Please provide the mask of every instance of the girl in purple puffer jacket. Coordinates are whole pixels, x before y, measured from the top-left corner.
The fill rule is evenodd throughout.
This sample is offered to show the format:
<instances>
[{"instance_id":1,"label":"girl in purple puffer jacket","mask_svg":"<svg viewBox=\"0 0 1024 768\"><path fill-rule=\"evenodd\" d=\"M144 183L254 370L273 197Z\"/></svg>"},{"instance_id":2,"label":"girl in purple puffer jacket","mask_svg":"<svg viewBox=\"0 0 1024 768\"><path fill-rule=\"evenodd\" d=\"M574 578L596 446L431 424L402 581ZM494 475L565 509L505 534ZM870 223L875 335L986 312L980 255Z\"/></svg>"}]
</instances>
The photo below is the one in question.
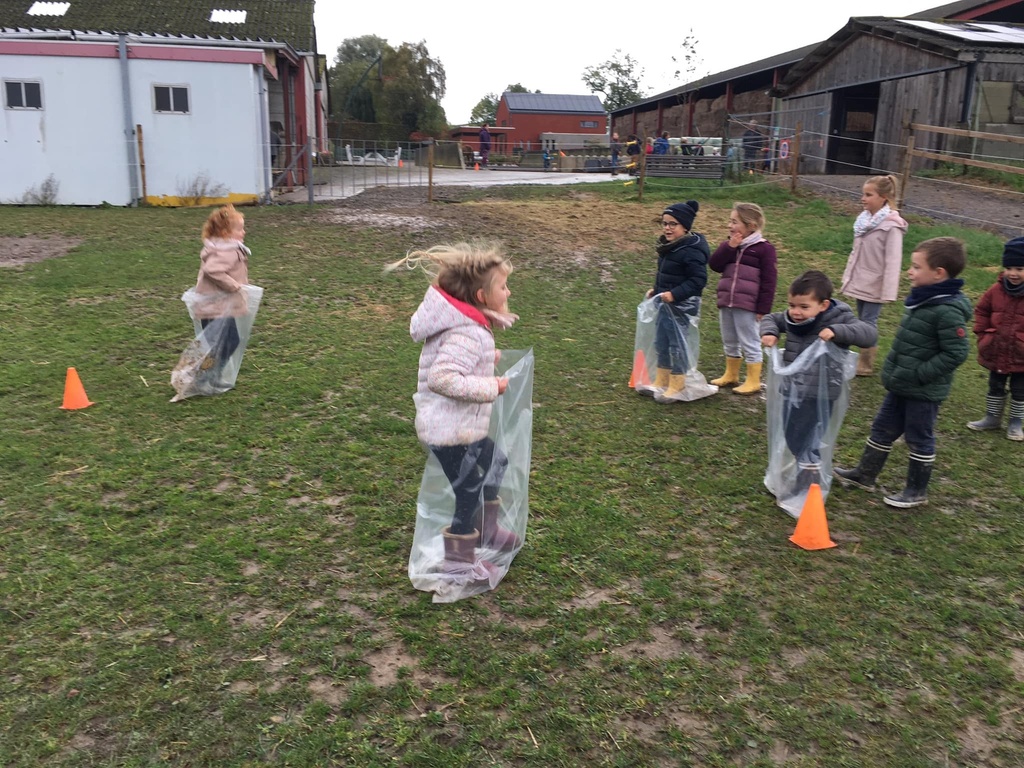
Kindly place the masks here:
<instances>
[{"instance_id":1,"label":"girl in purple puffer jacket","mask_svg":"<svg viewBox=\"0 0 1024 768\"><path fill-rule=\"evenodd\" d=\"M777 283L777 257L775 249L762 235L765 219L762 209L757 204L736 202L731 210L728 228L729 236L711 256L707 267L722 274L717 286L717 304L719 311L721 333L726 359L726 373L710 383L720 387L733 386L734 394L751 395L759 393L763 358L758 325L762 317L771 311ZM739 386L740 363L746 361L746 380Z\"/></svg>"}]
</instances>

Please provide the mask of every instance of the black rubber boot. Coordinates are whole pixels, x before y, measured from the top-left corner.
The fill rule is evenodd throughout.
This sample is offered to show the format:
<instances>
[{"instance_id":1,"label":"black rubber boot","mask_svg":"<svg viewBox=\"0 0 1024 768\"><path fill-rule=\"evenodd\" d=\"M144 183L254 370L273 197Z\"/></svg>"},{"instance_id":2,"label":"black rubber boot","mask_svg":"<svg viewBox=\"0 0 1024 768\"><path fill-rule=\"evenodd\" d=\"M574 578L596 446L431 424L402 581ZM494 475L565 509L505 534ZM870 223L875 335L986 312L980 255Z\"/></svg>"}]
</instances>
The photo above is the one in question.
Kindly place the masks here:
<instances>
[{"instance_id":1,"label":"black rubber boot","mask_svg":"<svg viewBox=\"0 0 1024 768\"><path fill-rule=\"evenodd\" d=\"M891 450L891 446L882 446L868 440L858 465L851 469L833 468L833 474L846 486L853 486L869 491L875 491L875 481L885 464Z\"/></svg>"},{"instance_id":2,"label":"black rubber boot","mask_svg":"<svg viewBox=\"0 0 1024 768\"><path fill-rule=\"evenodd\" d=\"M908 468L906 486L902 492L891 496L885 496L883 500L887 505L899 508L910 508L922 505L927 502L927 490L934 464L934 460L928 461L921 461L911 457Z\"/></svg>"}]
</instances>

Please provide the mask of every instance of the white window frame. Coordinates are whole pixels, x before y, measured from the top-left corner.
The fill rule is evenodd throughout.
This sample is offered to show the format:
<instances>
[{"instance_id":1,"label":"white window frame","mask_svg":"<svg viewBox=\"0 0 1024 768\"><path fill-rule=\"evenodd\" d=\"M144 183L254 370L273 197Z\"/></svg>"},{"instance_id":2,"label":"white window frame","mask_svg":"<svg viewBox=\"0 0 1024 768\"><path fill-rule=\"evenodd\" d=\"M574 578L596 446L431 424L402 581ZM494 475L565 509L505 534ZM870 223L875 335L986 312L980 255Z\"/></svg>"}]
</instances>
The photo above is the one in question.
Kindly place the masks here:
<instances>
[{"instance_id":1,"label":"white window frame","mask_svg":"<svg viewBox=\"0 0 1024 768\"><path fill-rule=\"evenodd\" d=\"M4 105L6 109L21 111L40 111L44 109L43 104L42 81L31 79L20 80L10 79L3 79L3 91ZM31 83L39 86L39 106L28 106L26 96L25 85ZM21 90L21 99L23 103L21 106L11 105L8 98L8 86L12 84L19 85Z\"/></svg>"},{"instance_id":2,"label":"white window frame","mask_svg":"<svg viewBox=\"0 0 1024 768\"><path fill-rule=\"evenodd\" d=\"M580 120L580 128L599 128L599 121L595 120Z\"/></svg>"},{"instance_id":3,"label":"white window frame","mask_svg":"<svg viewBox=\"0 0 1024 768\"><path fill-rule=\"evenodd\" d=\"M165 83L154 83L151 90L153 111L157 114L166 115L187 115L191 114L191 108L192 104L190 88L188 84L177 83L173 84ZM183 111L174 109L174 89L184 89L186 93L186 98L188 103L187 109ZM171 109L169 110L160 110L157 106L157 89L164 88L168 89L168 93Z\"/></svg>"}]
</instances>

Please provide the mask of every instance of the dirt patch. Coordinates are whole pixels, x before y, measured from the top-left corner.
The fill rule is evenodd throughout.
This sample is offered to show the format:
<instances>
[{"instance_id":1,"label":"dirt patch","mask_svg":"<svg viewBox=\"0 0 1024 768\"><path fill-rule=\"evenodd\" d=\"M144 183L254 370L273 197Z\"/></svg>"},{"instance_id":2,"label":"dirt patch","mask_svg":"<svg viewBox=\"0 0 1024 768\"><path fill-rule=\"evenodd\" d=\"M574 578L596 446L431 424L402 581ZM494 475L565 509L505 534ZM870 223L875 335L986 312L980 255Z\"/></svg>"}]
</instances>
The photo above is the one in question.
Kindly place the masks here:
<instances>
[{"instance_id":1,"label":"dirt patch","mask_svg":"<svg viewBox=\"0 0 1024 768\"><path fill-rule=\"evenodd\" d=\"M0 267L22 265L64 256L85 241L80 238L71 238L55 235L46 237L28 236L24 237L0 237Z\"/></svg>"}]
</instances>

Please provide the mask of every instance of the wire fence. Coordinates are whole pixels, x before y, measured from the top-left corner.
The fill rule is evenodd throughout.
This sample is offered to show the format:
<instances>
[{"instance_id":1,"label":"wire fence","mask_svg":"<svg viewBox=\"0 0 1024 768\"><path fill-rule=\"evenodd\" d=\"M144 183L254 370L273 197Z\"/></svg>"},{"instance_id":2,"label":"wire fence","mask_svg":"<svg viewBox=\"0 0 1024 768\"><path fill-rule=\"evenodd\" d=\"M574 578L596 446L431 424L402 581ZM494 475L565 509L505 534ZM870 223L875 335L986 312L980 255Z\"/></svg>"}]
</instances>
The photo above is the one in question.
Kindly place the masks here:
<instances>
[{"instance_id":1,"label":"wire fence","mask_svg":"<svg viewBox=\"0 0 1024 768\"><path fill-rule=\"evenodd\" d=\"M1019 214L995 215L981 214L961 196L987 196L1018 207L1024 190L1009 186L994 192L991 185L967 174L967 166L956 164L960 159L1012 165L1021 161L1009 151L1002 151L988 143L970 150L947 148L940 141L920 141L916 150L943 154L947 162L932 161L912 173L904 159L915 148L909 145L844 136L844 141L864 144L866 161L847 160L840 164L843 174L805 173L807 167L823 168L835 160L830 143L834 137L821 131L771 124L772 113L729 115L720 137L671 137L667 154L721 157L721 178L716 186L722 189L788 184L791 189L803 188L858 202L863 178L886 173L900 177L905 194L901 203L902 210L944 220L1017 234L1024 233ZM474 141L405 142L333 139L326 144L330 150L314 153L310 163L314 191L309 200L347 197L373 187L419 187L429 200L435 170L497 170L521 172L524 185L539 180L535 174L585 173L610 178L621 173L624 184L636 183L639 196L643 189L686 189L690 179L644 175L644 158L621 151L616 155L599 139L593 142L530 148L525 143L512 147L496 147L485 157ZM279 193L300 189L306 180L294 168L290 171L275 163L274 186ZM883 147L897 160L896 167L879 167L870 160ZM301 146L279 149L281 159L301 155ZM709 182L692 180L692 188L707 188Z\"/></svg>"}]
</instances>

